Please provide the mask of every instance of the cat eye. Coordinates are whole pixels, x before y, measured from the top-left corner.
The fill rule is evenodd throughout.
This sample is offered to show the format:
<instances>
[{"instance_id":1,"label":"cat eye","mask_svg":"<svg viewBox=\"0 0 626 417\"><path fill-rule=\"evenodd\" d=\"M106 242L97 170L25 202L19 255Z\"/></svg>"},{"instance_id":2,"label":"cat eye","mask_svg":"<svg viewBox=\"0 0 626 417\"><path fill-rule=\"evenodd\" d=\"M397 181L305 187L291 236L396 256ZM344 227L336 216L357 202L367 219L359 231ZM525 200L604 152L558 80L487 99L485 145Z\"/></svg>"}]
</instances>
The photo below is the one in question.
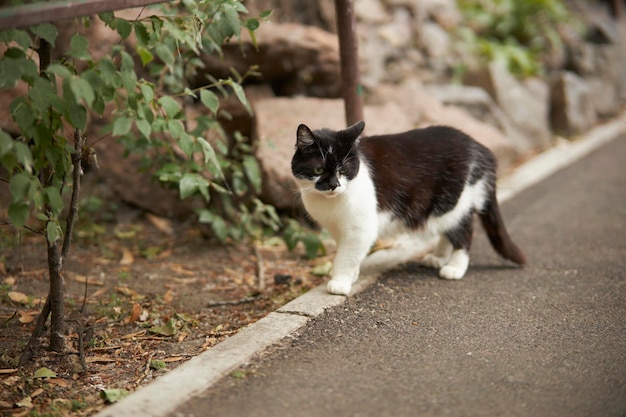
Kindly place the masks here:
<instances>
[{"instance_id":1,"label":"cat eye","mask_svg":"<svg viewBox=\"0 0 626 417\"><path fill-rule=\"evenodd\" d=\"M342 169L338 169L340 170L338 171L340 175L344 175L347 174L347 170L343 168L340 168Z\"/></svg>"},{"instance_id":2,"label":"cat eye","mask_svg":"<svg viewBox=\"0 0 626 417\"><path fill-rule=\"evenodd\" d=\"M320 175L324 172L324 168L322 167L316 167L313 172L315 173L313 174Z\"/></svg>"}]
</instances>

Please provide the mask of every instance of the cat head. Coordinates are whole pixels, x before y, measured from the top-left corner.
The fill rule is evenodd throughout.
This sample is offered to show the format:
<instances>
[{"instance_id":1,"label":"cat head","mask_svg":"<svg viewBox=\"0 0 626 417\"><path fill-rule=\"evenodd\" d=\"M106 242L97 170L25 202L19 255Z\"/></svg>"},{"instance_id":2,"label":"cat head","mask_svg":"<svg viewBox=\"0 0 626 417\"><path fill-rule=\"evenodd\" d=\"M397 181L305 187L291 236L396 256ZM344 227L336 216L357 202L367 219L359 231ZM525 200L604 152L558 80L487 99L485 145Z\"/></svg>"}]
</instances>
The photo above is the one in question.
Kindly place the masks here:
<instances>
[{"instance_id":1,"label":"cat head","mask_svg":"<svg viewBox=\"0 0 626 417\"><path fill-rule=\"evenodd\" d=\"M346 189L349 181L355 178L359 170L359 161L356 140L363 131L365 123L361 121L343 130L337 131L326 129L313 131L303 124L298 126L296 138L296 147L292 162L292 171L302 191L318 193L331 197L343 193Z\"/></svg>"}]
</instances>

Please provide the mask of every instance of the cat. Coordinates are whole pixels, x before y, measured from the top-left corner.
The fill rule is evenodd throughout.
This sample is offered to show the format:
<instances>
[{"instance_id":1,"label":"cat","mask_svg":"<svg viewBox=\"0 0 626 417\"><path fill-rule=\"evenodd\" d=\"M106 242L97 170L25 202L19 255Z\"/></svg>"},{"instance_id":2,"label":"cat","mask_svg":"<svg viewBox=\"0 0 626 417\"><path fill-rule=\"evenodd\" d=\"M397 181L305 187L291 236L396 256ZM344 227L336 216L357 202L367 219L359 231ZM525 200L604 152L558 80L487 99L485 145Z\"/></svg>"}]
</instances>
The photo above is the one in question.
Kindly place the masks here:
<instances>
[{"instance_id":1,"label":"cat","mask_svg":"<svg viewBox=\"0 0 626 417\"><path fill-rule=\"evenodd\" d=\"M376 240L407 232L438 237L436 248L421 261L425 265L438 268L440 277L447 279L461 279L469 266L469 252L473 231L473 214L478 213L492 246L503 257L521 265L526 264L526 257L510 238L505 228L496 197L496 160L491 151L461 131L448 126L435 126L394 134L359 138L366 124L361 121L343 130L336 131L328 129L312 130L302 123L297 129L295 151L291 163L292 173L296 180L305 209L311 217L330 232L338 246L327 290L333 294L348 295L354 282L358 279L361 264Z\"/></svg>"}]
</instances>

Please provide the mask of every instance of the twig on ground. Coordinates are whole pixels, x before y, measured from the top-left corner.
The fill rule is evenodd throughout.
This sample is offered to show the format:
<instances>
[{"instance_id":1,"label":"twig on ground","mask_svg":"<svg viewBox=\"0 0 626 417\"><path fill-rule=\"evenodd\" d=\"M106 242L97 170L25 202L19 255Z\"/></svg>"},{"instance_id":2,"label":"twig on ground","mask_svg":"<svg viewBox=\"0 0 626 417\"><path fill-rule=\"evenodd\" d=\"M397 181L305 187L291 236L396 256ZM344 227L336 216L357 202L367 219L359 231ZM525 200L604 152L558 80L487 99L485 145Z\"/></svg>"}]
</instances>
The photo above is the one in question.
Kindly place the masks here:
<instances>
[{"instance_id":1,"label":"twig on ground","mask_svg":"<svg viewBox=\"0 0 626 417\"><path fill-rule=\"evenodd\" d=\"M256 296L250 297L246 297L238 300L234 300L216 301L208 303L207 307L212 308L210 307L229 306L233 306L248 303L253 302L262 298L261 294Z\"/></svg>"},{"instance_id":2,"label":"twig on ground","mask_svg":"<svg viewBox=\"0 0 626 417\"><path fill-rule=\"evenodd\" d=\"M257 284L257 288L260 293L265 290L265 269L264 269L262 256L256 243L254 243L254 254L256 258L257 264L256 262Z\"/></svg>"},{"instance_id":3,"label":"twig on ground","mask_svg":"<svg viewBox=\"0 0 626 417\"><path fill-rule=\"evenodd\" d=\"M153 359L156 354L156 352L152 352L149 356L145 366L145 370L144 371L141 375L135 382L135 386L139 386L144 379L148 376L150 372L152 359Z\"/></svg>"}]
</instances>

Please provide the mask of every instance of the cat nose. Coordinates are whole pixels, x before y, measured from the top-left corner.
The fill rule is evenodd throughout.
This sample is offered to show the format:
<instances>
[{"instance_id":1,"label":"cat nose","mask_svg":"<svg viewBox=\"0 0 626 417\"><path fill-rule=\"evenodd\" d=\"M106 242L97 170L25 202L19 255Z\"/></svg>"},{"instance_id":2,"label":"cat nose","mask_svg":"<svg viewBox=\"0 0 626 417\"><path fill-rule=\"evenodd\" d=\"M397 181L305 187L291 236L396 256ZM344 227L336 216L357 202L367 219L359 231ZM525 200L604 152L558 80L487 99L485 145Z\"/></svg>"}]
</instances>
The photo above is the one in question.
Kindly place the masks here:
<instances>
[{"instance_id":1,"label":"cat nose","mask_svg":"<svg viewBox=\"0 0 626 417\"><path fill-rule=\"evenodd\" d=\"M329 182L329 186L332 191L334 191L339 185L339 181L337 177L334 176L330 178Z\"/></svg>"}]
</instances>

